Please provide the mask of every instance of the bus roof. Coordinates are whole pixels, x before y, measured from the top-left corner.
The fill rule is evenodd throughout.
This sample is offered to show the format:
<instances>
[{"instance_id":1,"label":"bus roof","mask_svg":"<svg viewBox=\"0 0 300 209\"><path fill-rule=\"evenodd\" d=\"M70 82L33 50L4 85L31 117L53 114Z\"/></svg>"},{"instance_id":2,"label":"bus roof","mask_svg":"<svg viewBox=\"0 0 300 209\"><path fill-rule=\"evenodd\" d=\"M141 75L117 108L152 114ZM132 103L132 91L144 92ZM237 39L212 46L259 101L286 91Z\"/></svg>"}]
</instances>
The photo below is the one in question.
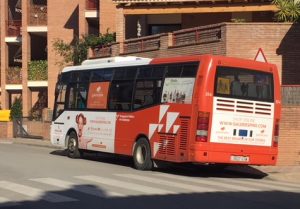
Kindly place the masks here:
<instances>
[{"instance_id":1,"label":"bus roof","mask_svg":"<svg viewBox=\"0 0 300 209\"><path fill-rule=\"evenodd\" d=\"M173 63L180 62L199 61L206 58L210 60L215 59L219 60L222 64L231 63L245 65L245 64L252 65L254 64L257 67L263 67L269 66L274 64L268 63L260 62L252 60L240 58L227 57L223 56L206 54L207 55L197 55L183 56L163 58L147 58L132 56L120 56L105 58L85 60L81 65L77 66L73 66L65 67L62 72L63 73L72 71L83 70L101 69L106 68L118 67L135 66L153 64L158 64Z\"/></svg>"},{"instance_id":2,"label":"bus roof","mask_svg":"<svg viewBox=\"0 0 300 209\"><path fill-rule=\"evenodd\" d=\"M114 67L131 66L146 65L150 63L152 59L150 58L146 58L131 56L126 56L122 57L118 56L116 57L104 58L96 59L86 60L81 64L83 65L65 67L62 72L66 72L80 70L89 70L94 69L109 68Z\"/></svg>"}]
</instances>

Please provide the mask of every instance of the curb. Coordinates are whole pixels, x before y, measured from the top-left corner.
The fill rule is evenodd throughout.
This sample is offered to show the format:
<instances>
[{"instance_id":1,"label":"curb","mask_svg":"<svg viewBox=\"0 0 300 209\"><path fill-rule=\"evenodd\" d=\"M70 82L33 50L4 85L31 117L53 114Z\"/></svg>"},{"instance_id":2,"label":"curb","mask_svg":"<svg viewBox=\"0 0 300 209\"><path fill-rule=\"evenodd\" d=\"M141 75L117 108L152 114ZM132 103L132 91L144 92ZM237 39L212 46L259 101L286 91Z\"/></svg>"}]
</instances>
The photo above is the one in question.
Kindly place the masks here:
<instances>
[{"instance_id":1,"label":"curb","mask_svg":"<svg viewBox=\"0 0 300 209\"><path fill-rule=\"evenodd\" d=\"M57 146L50 144L52 143L48 140L33 139L27 138L15 138L11 139L12 143L15 144L19 144L31 146L42 147L56 149L65 149L62 147Z\"/></svg>"}]
</instances>

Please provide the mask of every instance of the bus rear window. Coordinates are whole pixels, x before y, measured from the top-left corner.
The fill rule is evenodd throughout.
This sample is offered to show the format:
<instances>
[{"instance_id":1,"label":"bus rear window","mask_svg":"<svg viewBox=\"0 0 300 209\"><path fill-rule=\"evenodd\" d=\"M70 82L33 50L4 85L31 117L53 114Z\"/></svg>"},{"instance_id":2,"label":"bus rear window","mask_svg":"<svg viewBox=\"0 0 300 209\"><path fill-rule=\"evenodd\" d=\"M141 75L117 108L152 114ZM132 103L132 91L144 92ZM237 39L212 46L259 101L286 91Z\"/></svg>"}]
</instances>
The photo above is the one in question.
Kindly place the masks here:
<instances>
[{"instance_id":1,"label":"bus rear window","mask_svg":"<svg viewBox=\"0 0 300 209\"><path fill-rule=\"evenodd\" d=\"M216 96L241 99L250 100L273 102L274 98L273 76L271 73L267 73L248 69L230 67L218 66L217 69L215 81L215 89L214 94Z\"/></svg>"}]
</instances>

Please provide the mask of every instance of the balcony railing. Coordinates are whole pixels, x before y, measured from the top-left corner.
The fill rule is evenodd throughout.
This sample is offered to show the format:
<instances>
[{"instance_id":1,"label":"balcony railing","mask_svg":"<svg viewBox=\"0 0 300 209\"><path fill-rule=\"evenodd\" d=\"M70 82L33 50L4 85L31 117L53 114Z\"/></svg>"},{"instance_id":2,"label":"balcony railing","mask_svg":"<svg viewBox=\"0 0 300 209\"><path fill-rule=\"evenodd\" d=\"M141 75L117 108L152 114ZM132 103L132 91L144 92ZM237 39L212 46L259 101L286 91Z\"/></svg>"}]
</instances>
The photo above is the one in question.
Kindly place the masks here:
<instances>
[{"instance_id":1,"label":"balcony railing","mask_svg":"<svg viewBox=\"0 0 300 209\"><path fill-rule=\"evenodd\" d=\"M29 25L34 26L43 26L47 25L47 6L45 5L38 5L32 4L30 8L30 12Z\"/></svg>"},{"instance_id":2,"label":"balcony railing","mask_svg":"<svg viewBox=\"0 0 300 209\"><path fill-rule=\"evenodd\" d=\"M173 46L180 46L197 44L213 42L222 40L221 39L221 26L219 25L213 25L209 26L205 26L182 30L173 32Z\"/></svg>"},{"instance_id":3,"label":"balcony railing","mask_svg":"<svg viewBox=\"0 0 300 209\"><path fill-rule=\"evenodd\" d=\"M128 54L133 53L150 51L155 50L159 50L160 46L160 36L163 34L158 34L160 35L154 35L140 38L130 39L125 41L123 46L124 48L123 54Z\"/></svg>"},{"instance_id":4,"label":"balcony railing","mask_svg":"<svg viewBox=\"0 0 300 209\"><path fill-rule=\"evenodd\" d=\"M99 0L86 0L86 10L99 10Z\"/></svg>"},{"instance_id":5,"label":"balcony railing","mask_svg":"<svg viewBox=\"0 0 300 209\"><path fill-rule=\"evenodd\" d=\"M6 84L21 84L22 82L22 71L20 67L9 67L6 72Z\"/></svg>"},{"instance_id":6,"label":"balcony railing","mask_svg":"<svg viewBox=\"0 0 300 209\"><path fill-rule=\"evenodd\" d=\"M21 27L22 21L20 20L10 20L12 21L7 21L7 36L10 37L17 37L21 35Z\"/></svg>"},{"instance_id":7,"label":"balcony railing","mask_svg":"<svg viewBox=\"0 0 300 209\"><path fill-rule=\"evenodd\" d=\"M92 50L93 53L92 56L95 57L101 58L108 57L112 56L112 48L110 44L109 46L101 47L97 47L93 49Z\"/></svg>"}]
</instances>

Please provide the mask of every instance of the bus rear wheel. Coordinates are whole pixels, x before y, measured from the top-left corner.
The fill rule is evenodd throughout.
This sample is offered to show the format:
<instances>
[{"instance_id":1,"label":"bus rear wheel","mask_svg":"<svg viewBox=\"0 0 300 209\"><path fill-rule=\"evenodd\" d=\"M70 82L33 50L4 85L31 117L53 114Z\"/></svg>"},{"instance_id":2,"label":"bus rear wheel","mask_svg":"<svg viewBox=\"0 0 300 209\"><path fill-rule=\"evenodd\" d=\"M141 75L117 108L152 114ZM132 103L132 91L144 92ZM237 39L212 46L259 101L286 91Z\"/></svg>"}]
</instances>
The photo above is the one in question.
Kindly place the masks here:
<instances>
[{"instance_id":1,"label":"bus rear wheel","mask_svg":"<svg viewBox=\"0 0 300 209\"><path fill-rule=\"evenodd\" d=\"M151 170L153 167L153 162L151 158L151 151L149 143L147 139L145 138L140 138L136 143L133 154L134 167L139 170Z\"/></svg>"},{"instance_id":2,"label":"bus rear wheel","mask_svg":"<svg viewBox=\"0 0 300 209\"><path fill-rule=\"evenodd\" d=\"M75 132L71 132L69 135L67 147L67 153L68 157L73 158L79 158L81 157L81 153L79 149L78 142L77 134Z\"/></svg>"}]
</instances>

